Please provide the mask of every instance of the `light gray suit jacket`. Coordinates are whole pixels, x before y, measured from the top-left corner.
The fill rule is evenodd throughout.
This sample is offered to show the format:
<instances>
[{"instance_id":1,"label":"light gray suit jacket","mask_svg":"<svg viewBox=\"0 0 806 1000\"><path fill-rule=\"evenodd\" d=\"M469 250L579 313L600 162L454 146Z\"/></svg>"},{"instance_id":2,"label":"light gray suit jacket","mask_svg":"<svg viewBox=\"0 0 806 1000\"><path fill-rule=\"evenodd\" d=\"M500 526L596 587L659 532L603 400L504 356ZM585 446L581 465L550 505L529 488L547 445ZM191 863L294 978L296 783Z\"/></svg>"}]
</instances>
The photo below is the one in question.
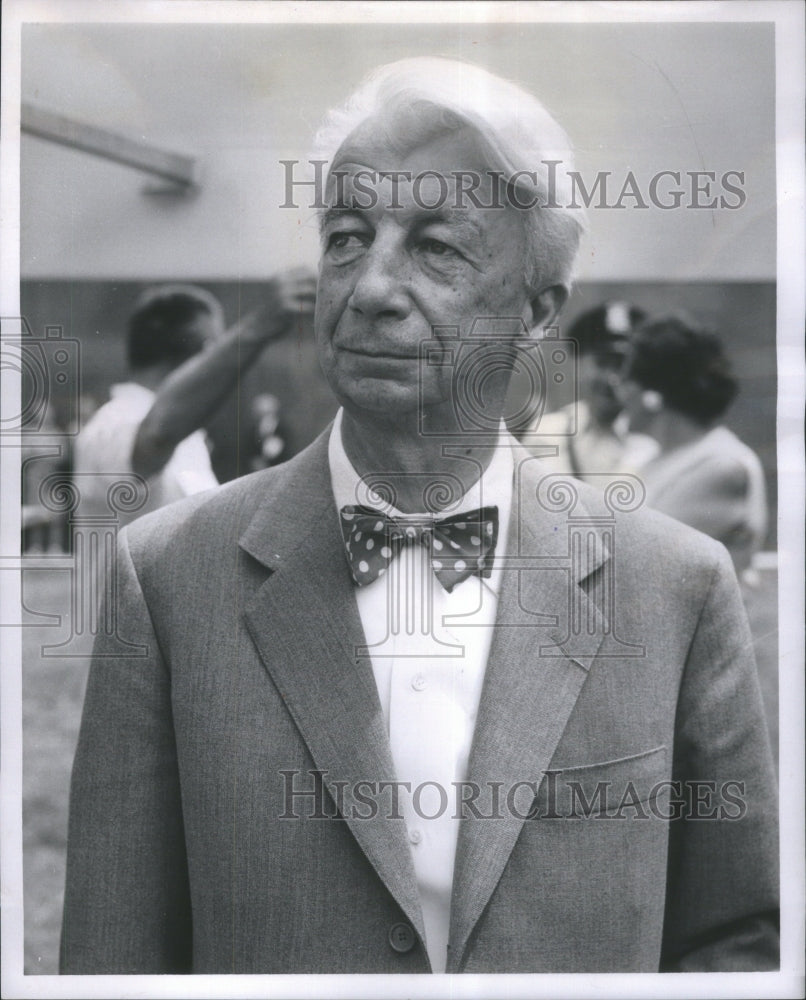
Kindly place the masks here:
<instances>
[{"instance_id":1,"label":"light gray suit jacket","mask_svg":"<svg viewBox=\"0 0 806 1000\"><path fill-rule=\"evenodd\" d=\"M394 770L370 662L355 653L364 641L331 493L325 435L294 460L143 518L122 534L118 563L118 632L146 654L109 657L119 647L101 637L91 671L73 777L61 965L65 973L428 972L419 899L404 824L380 812L370 819L351 791L356 781L394 780ZM731 564L722 546L658 514L614 512L587 486L553 478L524 452L517 477L505 573L469 767L469 778L481 788L532 781L497 818L463 820L454 875L448 972L591 972L769 968L777 966L775 919L778 886L775 785L749 635ZM287 771L298 772L295 786L311 788L316 770L343 801L341 818L310 818L311 799L297 799L298 819L288 818ZM713 782L699 788L699 819L662 819L680 790L661 781ZM402 922L414 930L408 952L390 946L389 929Z\"/></svg>"}]
</instances>

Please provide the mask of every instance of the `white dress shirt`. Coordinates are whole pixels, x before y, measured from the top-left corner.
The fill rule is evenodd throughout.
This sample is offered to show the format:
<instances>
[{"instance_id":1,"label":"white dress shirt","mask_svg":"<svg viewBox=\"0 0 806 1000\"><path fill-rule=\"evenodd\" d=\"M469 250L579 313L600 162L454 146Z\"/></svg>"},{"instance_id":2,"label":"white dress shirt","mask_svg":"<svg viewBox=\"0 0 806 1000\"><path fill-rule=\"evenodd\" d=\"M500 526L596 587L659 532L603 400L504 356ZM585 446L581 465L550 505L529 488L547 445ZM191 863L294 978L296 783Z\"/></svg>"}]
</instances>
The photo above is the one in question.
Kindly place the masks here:
<instances>
[{"instance_id":1,"label":"white dress shirt","mask_svg":"<svg viewBox=\"0 0 806 1000\"><path fill-rule=\"evenodd\" d=\"M138 428L154 403L155 393L142 385L131 382L111 386L110 401L95 412L76 440L74 465L76 473L80 475L79 486L82 497L81 515L109 515L113 513L108 506L107 495L111 477L132 473L132 455ZM195 493L215 487L219 484L212 469L203 431L196 431L179 443L163 469L147 480L148 496L144 506L131 514L115 511L121 525L148 512Z\"/></svg>"},{"instance_id":2,"label":"white dress shirt","mask_svg":"<svg viewBox=\"0 0 806 1000\"><path fill-rule=\"evenodd\" d=\"M429 552L419 543L406 544L385 573L369 585L356 588L357 603L386 723L397 781L411 783L411 791L400 789L399 809L406 821L425 925L427 949L434 973L446 968L454 864L460 820L457 808L458 784L466 780L468 762L497 609L501 569L494 567L488 580L471 575L448 594L432 571ZM513 485L512 448L518 444L502 426L497 449L488 468L464 497L438 513L437 518L489 505L497 505L499 525L496 554L505 552ZM375 507L400 520L428 515L405 515L372 493L357 475L342 445L340 410L329 439L329 462L336 507L359 504ZM391 809L388 798L382 798L380 809Z\"/></svg>"}]
</instances>

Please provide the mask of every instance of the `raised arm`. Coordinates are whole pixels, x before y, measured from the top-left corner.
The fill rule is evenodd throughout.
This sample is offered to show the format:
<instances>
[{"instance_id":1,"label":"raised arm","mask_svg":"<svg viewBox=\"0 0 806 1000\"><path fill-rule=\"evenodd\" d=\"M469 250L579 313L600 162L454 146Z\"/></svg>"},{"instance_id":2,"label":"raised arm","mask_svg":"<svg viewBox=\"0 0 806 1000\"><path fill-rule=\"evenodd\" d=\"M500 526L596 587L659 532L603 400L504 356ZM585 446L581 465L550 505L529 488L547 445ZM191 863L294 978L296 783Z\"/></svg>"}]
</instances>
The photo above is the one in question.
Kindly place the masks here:
<instances>
[{"instance_id":1,"label":"raised arm","mask_svg":"<svg viewBox=\"0 0 806 1000\"><path fill-rule=\"evenodd\" d=\"M291 330L295 320L312 314L315 300L315 275L306 268L298 268L277 275L269 283L265 302L259 309L243 317L207 349L187 361L170 374L159 387L153 406L139 426L132 453L132 470L146 479L161 471L170 459L177 445L206 422L237 384L240 377L253 363L265 347Z\"/></svg>"}]
</instances>

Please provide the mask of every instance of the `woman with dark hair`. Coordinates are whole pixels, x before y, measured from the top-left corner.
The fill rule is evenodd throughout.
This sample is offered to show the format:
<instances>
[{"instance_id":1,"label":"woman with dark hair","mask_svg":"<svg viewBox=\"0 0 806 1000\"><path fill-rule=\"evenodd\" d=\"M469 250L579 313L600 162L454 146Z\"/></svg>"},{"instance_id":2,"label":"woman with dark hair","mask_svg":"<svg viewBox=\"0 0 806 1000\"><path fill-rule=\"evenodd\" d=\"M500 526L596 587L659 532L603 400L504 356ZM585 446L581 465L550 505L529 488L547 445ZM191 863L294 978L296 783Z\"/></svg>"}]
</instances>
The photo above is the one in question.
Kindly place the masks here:
<instances>
[{"instance_id":1,"label":"woman with dark hair","mask_svg":"<svg viewBox=\"0 0 806 1000\"><path fill-rule=\"evenodd\" d=\"M647 504L721 541L729 549L738 573L746 569L766 536L767 509L762 468L756 454L719 422L738 390L719 336L676 315L647 322L635 332L627 362L622 390L631 430L651 435L658 443L661 452L640 471L647 493Z\"/></svg>"}]
</instances>

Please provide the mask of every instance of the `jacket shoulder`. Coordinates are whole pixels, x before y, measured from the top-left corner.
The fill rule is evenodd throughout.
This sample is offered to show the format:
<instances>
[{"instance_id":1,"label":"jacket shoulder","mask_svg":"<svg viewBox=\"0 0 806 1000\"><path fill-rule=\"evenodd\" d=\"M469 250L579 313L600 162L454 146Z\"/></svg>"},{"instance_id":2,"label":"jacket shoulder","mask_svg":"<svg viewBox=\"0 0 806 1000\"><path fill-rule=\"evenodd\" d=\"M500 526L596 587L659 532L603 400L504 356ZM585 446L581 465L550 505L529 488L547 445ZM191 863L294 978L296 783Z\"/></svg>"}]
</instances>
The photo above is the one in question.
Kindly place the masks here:
<instances>
[{"instance_id":1,"label":"jacket shoulder","mask_svg":"<svg viewBox=\"0 0 806 1000\"><path fill-rule=\"evenodd\" d=\"M647 507L645 490L639 477L633 474L616 477L604 490L570 476L553 473L541 460L526 455L517 467L515 504L520 512L529 511L534 544L543 555L550 550L559 560L570 559L581 580L602 566L609 565L622 595L639 604L650 597L655 604L667 601L685 604L695 615L716 579L735 577L731 559L723 545L699 531ZM597 553L606 553L605 560L599 559Z\"/></svg>"},{"instance_id":2,"label":"jacket shoulder","mask_svg":"<svg viewBox=\"0 0 806 1000\"><path fill-rule=\"evenodd\" d=\"M724 545L700 531L647 506L643 497L643 486L635 483L620 490L616 484L610 492L604 494L594 486L574 480L581 504L600 525L612 524L620 560L635 561L648 568L654 564L663 564L666 570L679 571L703 570L709 574L719 567L730 566L730 559Z\"/></svg>"},{"instance_id":3,"label":"jacket shoulder","mask_svg":"<svg viewBox=\"0 0 806 1000\"><path fill-rule=\"evenodd\" d=\"M213 489L178 501L134 521L124 530L135 565L171 559L181 560L191 552L196 558L201 550L205 550L212 561L221 553L233 550L259 508L272 505L275 500L287 494L290 487L311 478L311 470L326 460L326 435L322 435L309 447L286 463L242 477Z\"/></svg>"}]
</instances>

